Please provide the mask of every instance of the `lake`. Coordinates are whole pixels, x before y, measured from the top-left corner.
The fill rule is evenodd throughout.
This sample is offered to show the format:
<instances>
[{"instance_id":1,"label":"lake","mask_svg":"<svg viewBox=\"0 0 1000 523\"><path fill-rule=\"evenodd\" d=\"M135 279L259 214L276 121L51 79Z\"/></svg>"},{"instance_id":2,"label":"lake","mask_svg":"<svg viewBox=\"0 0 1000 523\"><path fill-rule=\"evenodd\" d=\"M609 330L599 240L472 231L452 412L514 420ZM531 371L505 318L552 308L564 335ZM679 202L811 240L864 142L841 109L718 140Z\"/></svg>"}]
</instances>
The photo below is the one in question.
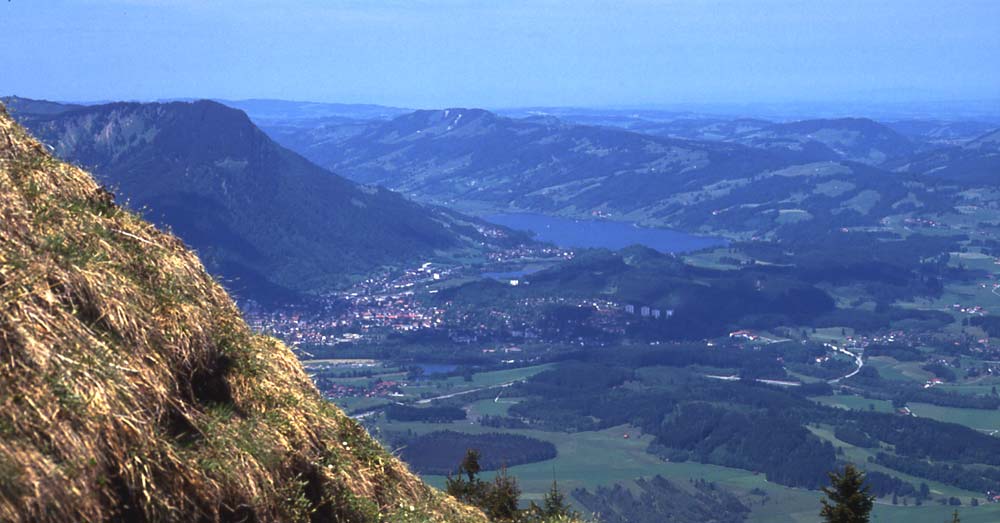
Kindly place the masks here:
<instances>
[{"instance_id":1,"label":"lake","mask_svg":"<svg viewBox=\"0 0 1000 523\"><path fill-rule=\"evenodd\" d=\"M632 245L640 244L664 253L683 253L726 244L725 239L695 235L669 229L640 227L632 223L601 220L582 220L529 213L505 213L483 216L482 218L493 223L516 229L534 232L536 239L552 243L563 248L604 248L616 250Z\"/></svg>"},{"instance_id":2,"label":"lake","mask_svg":"<svg viewBox=\"0 0 1000 523\"><path fill-rule=\"evenodd\" d=\"M430 376L436 374L446 374L455 370L459 367L453 364L427 363L415 363L406 366L413 367L418 367L422 369L425 376Z\"/></svg>"}]
</instances>

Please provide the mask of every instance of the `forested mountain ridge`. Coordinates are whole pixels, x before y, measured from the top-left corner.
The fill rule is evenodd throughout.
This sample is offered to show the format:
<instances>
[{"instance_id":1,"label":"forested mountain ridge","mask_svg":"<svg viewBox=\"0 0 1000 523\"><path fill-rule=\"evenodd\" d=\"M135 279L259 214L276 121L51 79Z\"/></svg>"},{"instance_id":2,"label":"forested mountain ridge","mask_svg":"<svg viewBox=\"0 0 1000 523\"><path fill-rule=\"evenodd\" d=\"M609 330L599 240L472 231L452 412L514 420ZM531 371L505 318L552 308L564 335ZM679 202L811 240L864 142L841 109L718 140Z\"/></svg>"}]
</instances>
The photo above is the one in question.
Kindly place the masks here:
<instances>
[{"instance_id":1,"label":"forested mountain ridge","mask_svg":"<svg viewBox=\"0 0 1000 523\"><path fill-rule=\"evenodd\" d=\"M180 241L120 207L86 172L57 160L13 122L0 105L0 273L0 469L0 520L15 522L40 521L391 521L486 522L482 514L425 485L373 440L362 427L320 396L290 350L278 341L251 333L231 299Z\"/></svg>"},{"instance_id":2,"label":"forested mountain ridge","mask_svg":"<svg viewBox=\"0 0 1000 523\"><path fill-rule=\"evenodd\" d=\"M209 101L158 104L120 103L32 113L38 105L20 102L14 116L54 149L56 156L89 168L133 208L146 210L147 218L168 226L197 250L211 271L223 276L232 288L259 299L281 299L293 293L327 290L384 265L418 264L431 256L479 252L486 242L473 221L456 213L422 206L382 188L360 186L323 169L273 142L240 111Z\"/></svg>"}]
</instances>

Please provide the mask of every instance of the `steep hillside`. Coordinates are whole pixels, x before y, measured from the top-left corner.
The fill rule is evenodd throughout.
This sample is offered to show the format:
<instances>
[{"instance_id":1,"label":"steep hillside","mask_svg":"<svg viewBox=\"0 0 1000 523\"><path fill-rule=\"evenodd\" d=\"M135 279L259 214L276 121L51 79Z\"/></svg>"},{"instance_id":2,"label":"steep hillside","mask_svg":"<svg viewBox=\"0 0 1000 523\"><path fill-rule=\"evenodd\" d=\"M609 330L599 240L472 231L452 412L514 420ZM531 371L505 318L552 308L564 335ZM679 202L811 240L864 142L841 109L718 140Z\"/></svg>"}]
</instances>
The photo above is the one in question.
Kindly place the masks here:
<instances>
[{"instance_id":1,"label":"steep hillside","mask_svg":"<svg viewBox=\"0 0 1000 523\"><path fill-rule=\"evenodd\" d=\"M424 485L354 422L320 397L290 351L275 340L251 334L229 297L180 241L121 208L84 172L54 159L0 110L0 494L0 521L335 521L348 522L485 521L481 514Z\"/></svg>"},{"instance_id":2,"label":"steep hillside","mask_svg":"<svg viewBox=\"0 0 1000 523\"><path fill-rule=\"evenodd\" d=\"M731 231L749 235L787 229L826 230L849 226L873 225L886 215L917 210L935 210L948 202L939 196L929 197L922 181L847 160L828 146L811 140L794 147L755 147L718 141L699 141L653 136L620 129L570 124L548 115L512 120L478 109L452 109L436 111L420 111L388 121L342 126L331 124L279 138L311 159L359 181L383 184L424 201L473 209L522 210L582 217L596 214L646 223L712 232ZM799 123L779 128L808 137L813 124ZM729 127L716 125L717 132L728 132L745 125L752 128L765 122L740 120ZM870 127L866 122L849 122L851 126Z\"/></svg>"},{"instance_id":3,"label":"steep hillside","mask_svg":"<svg viewBox=\"0 0 1000 523\"><path fill-rule=\"evenodd\" d=\"M155 222L165 224L199 252L211 272L222 275L233 289L259 299L282 299L291 292L326 290L383 265L416 264L433 255L468 254L482 248L484 239L473 225L462 217L421 206L383 189L362 187L329 172L273 142L241 112L210 101L190 103L149 104L121 103L80 108L53 114L40 114L21 111L12 113L41 140L54 148L56 156L88 168L134 209L147 209L146 216Z\"/></svg>"},{"instance_id":4,"label":"steep hillside","mask_svg":"<svg viewBox=\"0 0 1000 523\"><path fill-rule=\"evenodd\" d=\"M843 118L841 119L822 119L776 124L740 135L735 141L749 146L768 149L777 148L792 150L809 150L830 160L847 160L874 165L878 165L891 159L908 155L915 150L914 144L904 137L888 127L866 118Z\"/></svg>"}]
</instances>

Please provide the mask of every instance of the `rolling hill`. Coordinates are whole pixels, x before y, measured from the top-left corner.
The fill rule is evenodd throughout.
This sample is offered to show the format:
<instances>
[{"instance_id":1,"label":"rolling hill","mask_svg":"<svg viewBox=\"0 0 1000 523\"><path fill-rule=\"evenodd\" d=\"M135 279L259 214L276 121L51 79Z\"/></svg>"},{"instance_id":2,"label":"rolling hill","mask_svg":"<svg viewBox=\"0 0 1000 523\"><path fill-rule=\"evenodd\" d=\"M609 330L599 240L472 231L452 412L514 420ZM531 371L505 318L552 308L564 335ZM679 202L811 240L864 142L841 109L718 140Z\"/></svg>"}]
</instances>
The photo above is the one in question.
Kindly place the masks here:
<instances>
[{"instance_id":1,"label":"rolling hill","mask_svg":"<svg viewBox=\"0 0 1000 523\"><path fill-rule=\"evenodd\" d=\"M872 120L864 118L843 118L841 119L821 119L775 124L738 135L734 141L753 147L769 149L778 148L792 150L811 150L814 154L824 156L824 160L846 160L875 165L881 164L894 158L907 156L916 150L914 144L890 128Z\"/></svg>"},{"instance_id":2,"label":"rolling hill","mask_svg":"<svg viewBox=\"0 0 1000 523\"><path fill-rule=\"evenodd\" d=\"M737 145L659 138L617 129L568 124L550 116L511 120L481 109L421 110L386 122L369 122L363 130L345 134L341 140L332 131L311 145L290 144L321 165L339 169L355 180L382 184L426 200L446 202L453 199L478 200L501 205L531 201L554 207L564 205L571 195L577 203L588 193L605 192L614 181L639 176L651 183L671 177L670 184L718 180L723 170L733 176L781 166L784 159ZM654 192L648 187L635 187L646 195ZM616 189L627 190L618 182Z\"/></svg>"},{"instance_id":3,"label":"rolling hill","mask_svg":"<svg viewBox=\"0 0 1000 523\"><path fill-rule=\"evenodd\" d=\"M935 146L950 145L960 145L973 140L999 127L996 122L970 121L915 120L900 120L896 121L886 122L886 125L914 142Z\"/></svg>"},{"instance_id":4,"label":"rolling hill","mask_svg":"<svg viewBox=\"0 0 1000 523\"><path fill-rule=\"evenodd\" d=\"M14 116L64 159L93 170L99 180L154 222L166 225L198 251L209 269L225 278L232 290L261 301L292 299L295 293L323 291L341 285L382 266L419 263L429 257L473 254L484 249L485 241L474 221L450 211L422 206L385 189L358 185L317 166L272 141L241 112L211 101L157 104L119 103L55 111L31 112L37 104L18 103Z\"/></svg>"},{"instance_id":5,"label":"rolling hill","mask_svg":"<svg viewBox=\"0 0 1000 523\"><path fill-rule=\"evenodd\" d=\"M926 182L908 174L893 173L854 159L887 158L910 151L910 143L892 131L869 120L813 121L770 125L742 134L750 145L716 140L691 140L648 135L618 128L575 125L544 114L521 119L506 118L480 109L449 109L433 111L419 111L390 120L325 126L281 134L276 138L314 161L361 182L381 184L421 200L471 210L527 211L583 217L594 215L707 232L759 234L782 230L829 229L859 225L872 225L888 214L947 207L948 200L929 195ZM730 132L736 128L764 126L767 122L742 120L727 126L712 123L719 132Z\"/></svg>"},{"instance_id":6,"label":"rolling hill","mask_svg":"<svg viewBox=\"0 0 1000 523\"><path fill-rule=\"evenodd\" d=\"M1000 129L996 129L961 145L935 149L897 162L896 171L922 174L934 179L964 185L995 187L1000 177Z\"/></svg>"}]
</instances>

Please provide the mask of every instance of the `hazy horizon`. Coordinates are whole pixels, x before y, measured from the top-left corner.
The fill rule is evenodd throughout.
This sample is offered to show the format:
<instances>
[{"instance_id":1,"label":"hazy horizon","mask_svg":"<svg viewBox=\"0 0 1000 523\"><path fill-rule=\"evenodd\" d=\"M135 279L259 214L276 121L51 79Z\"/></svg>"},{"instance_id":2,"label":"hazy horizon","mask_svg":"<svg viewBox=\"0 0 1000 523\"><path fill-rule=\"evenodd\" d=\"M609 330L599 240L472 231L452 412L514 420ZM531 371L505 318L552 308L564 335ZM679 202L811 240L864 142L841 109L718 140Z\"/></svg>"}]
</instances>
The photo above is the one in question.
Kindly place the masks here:
<instances>
[{"instance_id":1,"label":"hazy horizon","mask_svg":"<svg viewBox=\"0 0 1000 523\"><path fill-rule=\"evenodd\" d=\"M402 107L672 107L690 105L838 104L993 101L1000 98L1000 68L989 66L1000 53L1000 2L970 1L940 5L933 1L873 3L855 0L821 4L772 0L752 4L727 0L660 2L509 2L499 6L476 2L303 2L288 5L254 0L238 6L153 0L55 1L42 5L16 0L0 4L0 48L7 66L0 92L63 101L142 100L184 98L301 100L328 103L366 103Z\"/></svg>"}]
</instances>

